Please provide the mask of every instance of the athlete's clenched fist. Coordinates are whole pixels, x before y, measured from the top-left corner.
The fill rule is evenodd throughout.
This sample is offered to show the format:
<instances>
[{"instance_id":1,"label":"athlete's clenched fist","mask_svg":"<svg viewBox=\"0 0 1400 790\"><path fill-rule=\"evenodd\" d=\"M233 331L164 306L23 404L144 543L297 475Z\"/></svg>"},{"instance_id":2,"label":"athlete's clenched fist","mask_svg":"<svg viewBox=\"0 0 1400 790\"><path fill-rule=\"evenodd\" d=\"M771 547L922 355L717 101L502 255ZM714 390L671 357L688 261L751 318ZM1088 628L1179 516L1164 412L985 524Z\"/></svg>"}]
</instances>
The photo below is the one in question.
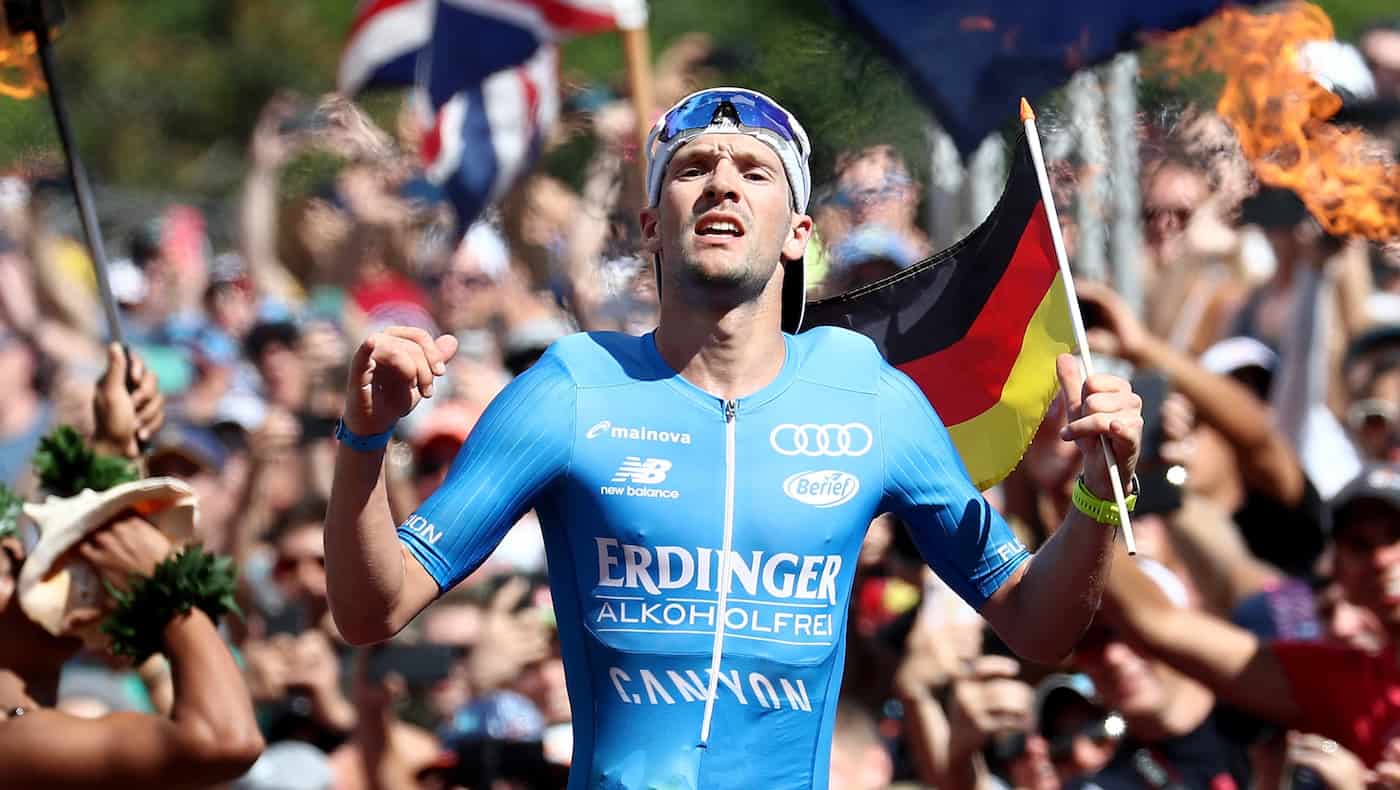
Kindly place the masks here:
<instances>
[{"instance_id":1,"label":"athlete's clenched fist","mask_svg":"<svg viewBox=\"0 0 1400 790\"><path fill-rule=\"evenodd\" d=\"M352 361L347 386L344 422L349 430L362 436L381 433L392 428L397 421L411 412L421 398L432 397L435 377L446 373L446 364L456 352L458 344L454 336L447 334L434 338L422 329L411 327L391 327L369 336L359 347Z\"/></svg>"}]
</instances>

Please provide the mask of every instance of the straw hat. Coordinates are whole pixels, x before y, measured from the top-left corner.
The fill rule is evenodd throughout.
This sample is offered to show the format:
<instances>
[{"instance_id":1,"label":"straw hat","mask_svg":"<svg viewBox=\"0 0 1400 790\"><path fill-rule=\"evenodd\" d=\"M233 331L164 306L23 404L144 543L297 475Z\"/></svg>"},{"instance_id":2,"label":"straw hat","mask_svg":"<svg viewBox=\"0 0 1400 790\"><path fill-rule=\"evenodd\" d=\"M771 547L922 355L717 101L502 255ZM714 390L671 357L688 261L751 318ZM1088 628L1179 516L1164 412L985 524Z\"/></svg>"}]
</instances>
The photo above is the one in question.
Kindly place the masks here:
<instances>
[{"instance_id":1,"label":"straw hat","mask_svg":"<svg viewBox=\"0 0 1400 790\"><path fill-rule=\"evenodd\" d=\"M98 493L88 488L73 497L48 497L43 503L24 503L19 528L27 552L18 581L19 604L27 616L54 636L65 635L63 624L68 613L85 608L101 609L105 593L99 574L73 550L82 540L128 510L148 520L177 547L193 540L198 512L195 491L183 481L172 477L156 477L125 483ZM100 649L107 643L96 621L65 634L80 637L89 648Z\"/></svg>"}]
</instances>

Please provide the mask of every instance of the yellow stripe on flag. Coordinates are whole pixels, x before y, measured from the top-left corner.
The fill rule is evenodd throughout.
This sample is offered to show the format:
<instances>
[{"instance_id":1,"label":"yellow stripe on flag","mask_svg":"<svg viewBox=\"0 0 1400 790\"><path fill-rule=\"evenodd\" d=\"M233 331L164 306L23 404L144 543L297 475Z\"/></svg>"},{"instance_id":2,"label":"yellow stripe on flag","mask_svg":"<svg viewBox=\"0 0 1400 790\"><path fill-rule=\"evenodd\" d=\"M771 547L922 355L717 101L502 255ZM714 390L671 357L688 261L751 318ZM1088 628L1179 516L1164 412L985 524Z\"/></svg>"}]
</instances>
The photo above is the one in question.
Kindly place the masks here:
<instances>
[{"instance_id":1,"label":"yellow stripe on flag","mask_svg":"<svg viewBox=\"0 0 1400 790\"><path fill-rule=\"evenodd\" d=\"M1075 350L1074 335L1066 295L1061 276L1057 276L1028 323L1019 354L1003 387L1000 401L976 416L948 427L952 440L967 468L971 478L980 490L987 490L1005 478L1019 463L1041 423L1058 388L1055 361L1058 355Z\"/></svg>"}]
</instances>

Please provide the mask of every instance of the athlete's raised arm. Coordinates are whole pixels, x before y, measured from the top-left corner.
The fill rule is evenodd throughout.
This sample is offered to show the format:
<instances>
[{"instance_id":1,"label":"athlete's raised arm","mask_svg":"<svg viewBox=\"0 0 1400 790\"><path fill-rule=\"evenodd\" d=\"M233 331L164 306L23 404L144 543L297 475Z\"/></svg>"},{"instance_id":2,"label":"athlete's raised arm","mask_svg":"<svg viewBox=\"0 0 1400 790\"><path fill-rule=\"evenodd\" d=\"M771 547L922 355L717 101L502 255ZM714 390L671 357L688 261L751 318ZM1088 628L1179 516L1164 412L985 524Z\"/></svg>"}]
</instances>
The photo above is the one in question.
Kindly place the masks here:
<instances>
[{"instance_id":1,"label":"athlete's raised arm","mask_svg":"<svg viewBox=\"0 0 1400 790\"><path fill-rule=\"evenodd\" d=\"M887 370L881 399L888 507L906 520L925 560L958 593L981 613L1006 644L1024 659L1052 664L1069 652L1090 621L1103 593L1116 528L1097 522L1075 509L1055 536L1032 558L971 482L944 426L915 385L897 371ZM1084 483L1097 499L1113 499L1099 436L1108 436L1125 481L1131 479L1141 437L1140 399L1117 377L1097 375L1084 384L1076 360L1064 354L1057 365L1070 421L1063 439L1076 442L1085 461Z\"/></svg>"},{"instance_id":2,"label":"athlete's raised arm","mask_svg":"<svg viewBox=\"0 0 1400 790\"><path fill-rule=\"evenodd\" d=\"M541 490L566 467L572 442L575 394L572 381L559 356L551 352L515 380L490 405L469 436L443 485L395 530L382 477L383 447L396 422L433 393L433 382L457 348L450 335L434 339L418 328L391 328L368 338L354 356L348 386L344 426L327 516L325 534L328 592L332 613L344 638L355 644L383 641L398 632L442 591L456 584L484 561Z\"/></svg>"}]
</instances>

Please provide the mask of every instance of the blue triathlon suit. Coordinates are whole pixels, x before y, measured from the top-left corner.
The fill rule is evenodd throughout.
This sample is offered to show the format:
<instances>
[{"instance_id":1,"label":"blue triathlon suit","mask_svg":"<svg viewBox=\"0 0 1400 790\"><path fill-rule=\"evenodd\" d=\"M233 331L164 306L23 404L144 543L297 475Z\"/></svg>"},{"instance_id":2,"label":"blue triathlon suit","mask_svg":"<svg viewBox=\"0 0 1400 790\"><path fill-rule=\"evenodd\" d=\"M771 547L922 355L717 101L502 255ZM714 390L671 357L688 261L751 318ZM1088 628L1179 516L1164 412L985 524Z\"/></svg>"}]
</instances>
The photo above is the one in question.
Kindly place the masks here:
<instances>
[{"instance_id":1,"label":"blue triathlon suit","mask_svg":"<svg viewBox=\"0 0 1400 790\"><path fill-rule=\"evenodd\" d=\"M569 788L827 788L831 736L844 664L844 633L858 551L870 520L887 511L905 519L925 561L976 609L1030 556L970 481L942 422L912 381L884 361L868 338L843 329L817 328L785 339L786 359L777 379L749 397L724 402L687 382L662 360L652 335L577 334L558 341L490 405L462 448L444 484L397 529L399 537L444 591L454 587L482 563L521 515L534 507L541 523L573 717L574 747Z\"/></svg>"}]
</instances>

